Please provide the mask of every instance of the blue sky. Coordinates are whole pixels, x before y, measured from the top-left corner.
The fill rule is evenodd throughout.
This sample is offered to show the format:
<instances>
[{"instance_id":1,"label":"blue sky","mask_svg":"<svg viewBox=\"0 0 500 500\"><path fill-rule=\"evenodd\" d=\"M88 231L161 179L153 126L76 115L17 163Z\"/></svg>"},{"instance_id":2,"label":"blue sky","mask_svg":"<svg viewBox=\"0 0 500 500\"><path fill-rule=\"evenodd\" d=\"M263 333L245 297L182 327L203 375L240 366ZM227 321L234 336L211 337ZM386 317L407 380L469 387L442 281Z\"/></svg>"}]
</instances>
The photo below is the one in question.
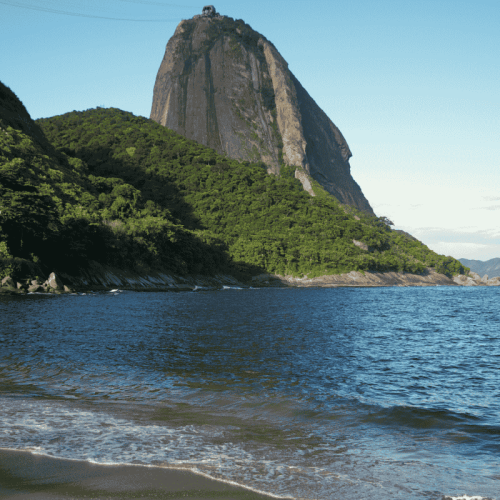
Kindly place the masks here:
<instances>
[{"instance_id":1,"label":"blue sky","mask_svg":"<svg viewBox=\"0 0 500 500\"><path fill-rule=\"evenodd\" d=\"M484 260L500 256L500 1L423 0L264 1L223 1L214 4L219 13L243 20L272 41L289 64L290 69L345 136L352 151L351 172L378 215L384 215L441 254ZM189 2L169 3L159 0L0 0L0 79L18 95L34 119L97 106L117 107L149 118L154 82L168 40L181 20L202 12L203 3Z\"/></svg>"}]
</instances>

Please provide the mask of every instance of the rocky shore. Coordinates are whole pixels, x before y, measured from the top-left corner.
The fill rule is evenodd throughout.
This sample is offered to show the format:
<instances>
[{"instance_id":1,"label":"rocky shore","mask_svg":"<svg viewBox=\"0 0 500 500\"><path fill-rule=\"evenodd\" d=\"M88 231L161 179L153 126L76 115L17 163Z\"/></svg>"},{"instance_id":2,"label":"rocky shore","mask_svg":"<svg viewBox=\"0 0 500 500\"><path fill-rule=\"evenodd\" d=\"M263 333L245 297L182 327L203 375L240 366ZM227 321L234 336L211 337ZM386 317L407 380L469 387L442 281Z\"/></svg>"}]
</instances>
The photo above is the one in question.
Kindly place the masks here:
<instances>
[{"instance_id":1,"label":"rocky shore","mask_svg":"<svg viewBox=\"0 0 500 500\"><path fill-rule=\"evenodd\" d=\"M478 274L474 272L470 272L467 276L463 275L454 276L453 279L454 282L462 286L500 286L500 278L499 276L491 278L488 277L488 275L485 275L481 278Z\"/></svg>"},{"instance_id":2,"label":"rocky shore","mask_svg":"<svg viewBox=\"0 0 500 500\"><path fill-rule=\"evenodd\" d=\"M369 272L353 271L338 275L329 275L308 279L307 277L301 278L295 278L290 276L284 277L279 277L280 281L286 283L290 286L305 287L376 287L399 286L458 286L453 280L428 268L423 274L415 274L400 272Z\"/></svg>"},{"instance_id":3,"label":"rocky shore","mask_svg":"<svg viewBox=\"0 0 500 500\"><path fill-rule=\"evenodd\" d=\"M53 272L49 276L46 280L44 280L38 277L26 279L16 280L9 276L6 277L1 280L0 293L9 294L41 293L54 293L58 294L65 293L73 293L73 289L63 283L60 277Z\"/></svg>"},{"instance_id":4,"label":"rocky shore","mask_svg":"<svg viewBox=\"0 0 500 500\"><path fill-rule=\"evenodd\" d=\"M253 277L249 282L242 282L230 275L220 274L212 276L197 275L189 276L180 276L158 271L150 271L146 273L140 273L96 265L94 265L76 275L71 275L64 273L51 273L45 281L39 278L17 281L8 276L1 281L0 294L53 293L58 294L115 289L143 291L189 291L199 289L220 289L225 287L381 287L398 286L402 287L415 286L500 286L500 276L489 279L487 275L482 278L472 271L468 276L460 275L450 278L429 268L423 274L415 274L399 272L366 272L354 271L338 275L329 275L313 278L263 274Z\"/></svg>"}]
</instances>

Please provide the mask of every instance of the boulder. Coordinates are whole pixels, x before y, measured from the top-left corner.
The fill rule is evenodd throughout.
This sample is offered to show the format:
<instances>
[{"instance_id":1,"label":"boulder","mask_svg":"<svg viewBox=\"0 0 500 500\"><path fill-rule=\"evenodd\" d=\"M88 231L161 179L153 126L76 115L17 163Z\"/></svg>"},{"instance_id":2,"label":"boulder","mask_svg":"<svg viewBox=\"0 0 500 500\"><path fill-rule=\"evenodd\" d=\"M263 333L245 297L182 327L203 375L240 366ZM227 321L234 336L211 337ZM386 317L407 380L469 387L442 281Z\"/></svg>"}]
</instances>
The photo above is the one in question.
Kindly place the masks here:
<instances>
[{"instance_id":1,"label":"boulder","mask_svg":"<svg viewBox=\"0 0 500 500\"><path fill-rule=\"evenodd\" d=\"M63 290L64 286L64 285L58 276L54 273L54 272L50 274L48 279L47 280L44 284L55 290Z\"/></svg>"},{"instance_id":2,"label":"boulder","mask_svg":"<svg viewBox=\"0 0 500 500\"><path fill-rule=\"evenodd\" d=\"M16 288L16 284L13 279L9 276L3 278L1 283L3 287Z\"/></svg>"},{"instance_id":3,"label":"boulder","mask_svg":"<svg viewBox=\"0 0 500 500\"><path fill-rule=\"evenodd\" d=\"M36 279L32 280L31 281L31 286L41 286L41 283Z\"/></svg>"},{"instance_id":4,"label":"boulder","mask_svg":"<svg viewBox=\"0 0 500 500\"><path fill-rule=\"evenodd\" d=\"M478 286L478 284L472 277L463 275L458 275L453 277L453 281L458 284L462 286Z\"/></svg>"},{"instance_id":5,"label":"boulder","mask_svg":"<svg viewBox=\"0 0 500 500\"><path fill-rule=\"evenodd\" d=\"M28 291L31 292L41 292L45 291L43 287L41 285L35 284L37 285L33 285L29 286Z\"/></svg>"},{"instance_id":6,"label":"boulder","mask_svg":"<svg viewBox=\"0 0 500 500\"><path fill-rule=\"evenodd\" d=\"M72 293L74 291L67 286L65 284L63 288L64 290L64 291L68 293Z\"/></svg>"},{"instance_id":7,"label":"boulder","mask_svg":"<svg viewBox=\"0 0 500 500\"><path fill-rule=\"evenodd\" d=\"M476 273L471 271L469 274L470 277L475 281L481 281L481 277Z\"/></svg>"},{"instance_id":8,"label":"boulder","mask_svg":"<svg viewBox=\"0 0 500 500\"><path fill-rule=\"evenodd\" d=\"M363 250L368 251L370 250L368 245L367 244L356 240L354 239L352 240L354 244L355 245Z\"/></svg>"}]
</instances>

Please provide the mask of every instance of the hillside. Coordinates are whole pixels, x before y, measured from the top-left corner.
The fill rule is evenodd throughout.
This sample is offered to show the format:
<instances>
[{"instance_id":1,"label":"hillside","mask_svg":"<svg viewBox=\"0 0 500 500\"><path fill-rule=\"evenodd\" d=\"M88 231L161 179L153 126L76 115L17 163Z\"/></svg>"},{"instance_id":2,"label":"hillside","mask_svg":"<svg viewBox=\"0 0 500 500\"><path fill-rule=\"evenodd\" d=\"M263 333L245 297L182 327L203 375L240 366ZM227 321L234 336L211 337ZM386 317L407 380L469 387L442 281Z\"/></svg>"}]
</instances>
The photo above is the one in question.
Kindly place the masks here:
<instances>
[{"instance_id":1,"label":"hillside","mask_svg":"<svg viewBox=\"0 0 500 500\"><path fill-rule=\"evenodd\" d=\"M427 266L449 275L464 272L461 264L452 258L437 255L415 239L391 229L384 218L377 218L343 205L315 184L317 196L311 197L294 177L292 168L283 168L279 176L268 174L263 165L231 160L152 121L117 109L95 109L29 122L29 129L14 128L4 117L0 103L0 276L28 274L36 272L61 271L76 274L94 262L140 273L159 269L182 275L226 273L243 279L262 272L311 277L363 270L422 272ZM40 137L33 136L31 130L38 130ZM2 85L3 97L8 89Z\"/></svg>"},{"instance_id":2,"label":"hillside","mask_svg":"<svg viewBox=\"0 0 500 500\"><path fill-rule=\"evenodd\" d=\"M89 179L119 179L134 188L126 194L140 202L167 211L175 224L208 243L215 242L226 251L229 259L223 266L249 266L269 273L316 276L355 270L392 270L421 272L428 266L449 274L460 272L462 266L454 259L437 255L415 239L390 229L384 220L344 206L315 184L316 197L311 197L294 177L294 168L283 168L279 176L268 175L264 165L232 160L149 120L115 109L96 109L79 113L75 112L37 121L49 140L62 151L83 161L88 167ZM98 193L98 208L115 225L127 225L133 207L119 192L109 190ZM206 267L199 267L196 272L207 272ZM97 190L103 189L94 181Z\"/></svg>"},{"instance_id":3,"label":"hillside","mask_svg":"<svg viewBox=\"0 0 500 500\"><path fill-rule=\"evenodd\" d=\"M494 258L487 261L473 260L462 258L461 257L460 261L464 266L468 267L472 271L478 274L482 277L487 274L491 278L500 276L500 258Z\"/></svg>"},{"instance_id":4,"label":"hillside","mask_svg":"<svg viewBox=\"0 0 500 500\"><path fill-rule=\"evenodd\" d=\"M205 232L201 235L184 227L161 205L144 198L138 190L116 177L97 177L91 174L87 164L54 148L28 114L21 124L10 120L10 115L5 112L7 105L12 109L14 93L0 83L0 277L11 275L42 274L54 270L77 273L92 261L121 268L130 268L139 271L153 267L163 267L180 274L199 272L213 273L229 266L227 252L222 243ZM18 110L22 105L16 98Z\"/></svg>"}]
</instances>

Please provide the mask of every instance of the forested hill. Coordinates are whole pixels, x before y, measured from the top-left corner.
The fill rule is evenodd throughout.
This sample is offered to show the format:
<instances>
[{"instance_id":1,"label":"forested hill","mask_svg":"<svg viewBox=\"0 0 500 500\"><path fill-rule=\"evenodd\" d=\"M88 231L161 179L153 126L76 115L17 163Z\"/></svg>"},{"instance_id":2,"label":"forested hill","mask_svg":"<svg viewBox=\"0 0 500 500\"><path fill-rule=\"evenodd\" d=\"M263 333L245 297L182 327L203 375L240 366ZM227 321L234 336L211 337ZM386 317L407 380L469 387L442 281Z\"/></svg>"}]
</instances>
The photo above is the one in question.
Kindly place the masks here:
<instances>
[{"instance_id":1,"label":"forested hill","mask_svg":"<svg viewBox=\"0 0 500 500\"><path fill-rule=\"evenodd\" d=\"M179 135L152 121L120 110L99 108L36 121L52 146L45 147L25 131L13 128L0 116L0 272L2 276L35 263L48 269L75 272L92 261L138 271L157 269L183 274L227 272L241 278L259 272L315 276L355 270L396 270L418 272L429 266L448 274L463 272L463 266L455 259L437 255L415 239L390 229L385 220L348 209L316 185L317 197L311 197L293 176L293 168L283 169L279 177L267 174L264 165L231 160Z\"/></svg>"},{"instance_id":2,"label":"forested hill","mask_svg":"<svg viewBox=\"0 0 500 500\"><path fill-rule=\"evenodd\" d=\"M284 169L279 177L267 174L265 165L231 160L150 120L115 109L97 109L79 113L75 112L38 121L51 143L69 155L79 158L88 165L90 177L120 179L133 188L127 198L114 190L99 193L99 209L105 211L107 219L127 224L127 218L135 213L131 195L149 206L168 211L175 223L208 242L220 241L227 250L231 262L244 263L277 274L307 274L311 276L359 269L420 271L429 265L449 274L463 269L458 261L438 255L414 239L394 231L382 220L344 207L333 197L316 187L319 196L311 197L293 176L294 168ZM370 246L370 251L363 250L353 243L353 238Z\"/></svg>"}]
</instances>

